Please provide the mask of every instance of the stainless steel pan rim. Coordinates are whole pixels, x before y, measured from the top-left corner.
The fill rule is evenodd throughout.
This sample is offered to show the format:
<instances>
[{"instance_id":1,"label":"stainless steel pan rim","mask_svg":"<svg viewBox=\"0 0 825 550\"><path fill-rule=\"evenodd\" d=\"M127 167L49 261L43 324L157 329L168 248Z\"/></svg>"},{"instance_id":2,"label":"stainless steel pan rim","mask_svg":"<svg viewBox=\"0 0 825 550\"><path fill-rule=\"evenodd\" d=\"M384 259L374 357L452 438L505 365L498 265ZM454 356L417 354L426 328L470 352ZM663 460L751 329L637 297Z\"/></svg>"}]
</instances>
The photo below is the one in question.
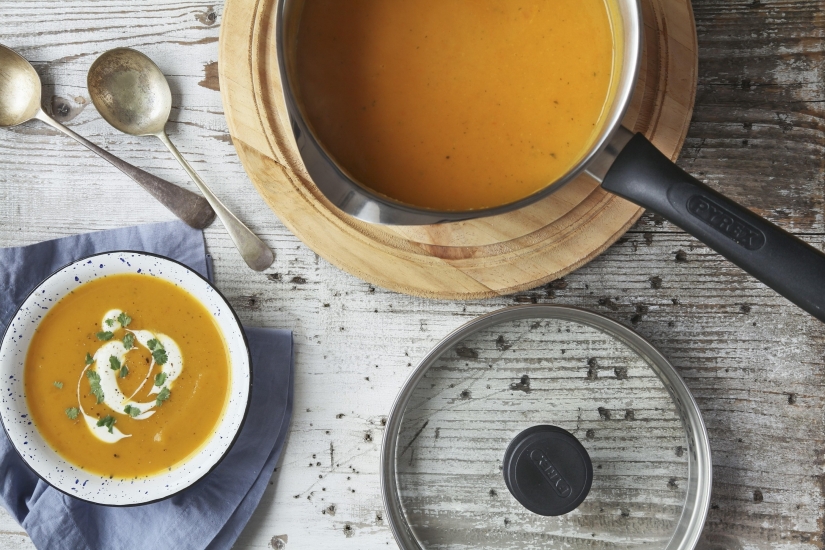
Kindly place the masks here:
<instances>
[{"instance_id":1,"label":"stainless steel pan rim","mask_svg":"<svg viewBox=\"0 0 825 550\"><path fill-rule=\"evenodd\" d=\"M276 34L277 56L283 94L292 131L305 166L314 183L330 202L345 213L367 222L391 225L417 225L459 221L502 214L522 208L551 194L586 171L599 180L628 139L625 134L633 135L621 126L634 92L641 63L643 39L641 0L617 0L622 19L622 66L613 68L618 80L615 94L608 106L608 114L600 134L586 155L565 175L534 194L512 203L492 208L464 211L439 211L410 206L375 192L361 185L338 164L316 138L302 112L299 102L293 90L290 66L292 59L290 53L296 38L296 22L300 15L302 0L278 0L276 11ZM608 151L607 159L601 158L609 145L613 145L614 152ZM613 143L618 133L619 143Z\"/></svg>"},{"instance_id":2,"label":"stainless steel pan rim","mask_svg":"<svg viewBox=\"0 0 825 550\"><path fill-rule=\"evenodd\" d=\"M688 473L689 482L682 514L672 537L664 550L689 550L696 547L705 522L710 502L712 477L710 445L706 428L697 404L681 377L665 357L650 343L632 330L617 322L593 312L568 306L530 305L501 309L479 317L452 332L429 352L410 375L393 403L387 422L382 444L381 461L381 489L388 523L399 546L404 550L422 550L406 521L398 495L395 459L399 433L404 413L414 390L429 369L442 354L472 334L500 323L529 318L544 318L568 321L589 326L616 338L645 359L669 392L679 412L688 440Z\"/></svg>"}]
</instances>

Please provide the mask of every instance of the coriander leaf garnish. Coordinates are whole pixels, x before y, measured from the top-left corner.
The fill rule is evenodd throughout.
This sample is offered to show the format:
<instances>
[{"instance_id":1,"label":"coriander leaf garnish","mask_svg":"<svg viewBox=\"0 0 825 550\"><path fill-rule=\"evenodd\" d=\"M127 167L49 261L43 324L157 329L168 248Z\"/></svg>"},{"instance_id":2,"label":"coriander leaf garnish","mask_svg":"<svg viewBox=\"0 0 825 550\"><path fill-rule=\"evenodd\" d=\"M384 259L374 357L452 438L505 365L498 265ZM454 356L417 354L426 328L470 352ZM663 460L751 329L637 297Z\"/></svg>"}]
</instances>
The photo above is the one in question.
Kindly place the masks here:
<instances>
[{"instance_id":1,"label":"coriander leaf garnish","mask_svg":"<svg viewBox=\"0 0 825 550\"><path fill-rule=\"evenodd\" d=\"M153 357L155 361L158 365L162 365L166 363L168 358L164 347L161 342L157 339L152 338L147 342L147 346L152 352Z\"/></svg>"},{"instance_id":2,"label":"coriander leaf garnish","mask_svg":"<svg viewBox=\"0 0 825 550\"><path fill-rule=\"evenodd\" d=\"M120 375L119 373L120 378L123 378L128 375L129 371L125 364L120 369Z\"/></svg>"},{"instance_id":3,"label":"coriander leaf garnish","mask_svg":"<svg viewBox=\"0 0 825 550\"><path fill-rule=\"evenodd\" d=\"M119 370L121 367L121 363L118 358L114 356L110 356L109 361L111 370Z\"/></svg>"},{"instance_id":4,"label":"coriander leaf garnish","mask_svg":"<svg viewBox=\"0 0 825 550\"><path fill-rule=\"evenodd\" d=\"M66 408L65 413L69 419L74 420L78 417L79 413L79 409L75 407Z\"/></svg>"},{"instance_id":5,"label":"coriander leaf garnish","mask_svg":"<svg viewBox=\"0 0 825 550\"><path fill-rule=\"evenodd\" d=\"M115 319L107 319L106 318L105 323L108 327L112 327L114 325Z\"/></svg>"},{"instance_id":6,"label":"coriander leaf garnish","mask_svg":"<svg viewBox=\"0 0 825 550\"><path fill-rule=\"evenodd\" d=\"M110 415L108 415L98 420L96 425L99 427L104 426L108 428L108 433L113 433L113 427L117 420Z\"/></svg>"},{"instance_id":7,"label":"coriander leaf garnish","mask_svg":"<svg viewBox=\"0 0 825 550\"><path fill-rule=\"evenodd\" d=\"M85 360L85 364L87 365L91 365L94 361L94 359L91 354L87 352Z\"/></svg>"},{"instance_id":8,"label":"coriander leaf garnish","mask_svg":"<svg viewBox=\"0 0 825 550\"><path fill-rule=\"evenodd\" d=\"M122 340L124 347L128 350L134 347L134 335L131 333L127 333L123 338Z\"/></svg>"},{"instance_id":9,"label":"coriander leaf garnish","mask_svg":"<svg viewBox=\"0 0 825 550\"><path fill-rule=\"evenodd\" d=\"M91 393L96 396L96 401L98 404L104 401L104 394L100 385L100 377L96 371L91 370L87 370L86 375L90 382L90 387Z\"/></svg>"},{"instance_id":10,"label":"coriander leaf garnish","mask_svg":"<svg viewBox=\"0 0 825 550\"><path fill-rule=\"evenodd\" d=\"M114 335L113 332L109 331L101 331L96 334L97 338L102 341L108 341L112 339Z\"/></svg>"},{"instance_id":11,"label":"coriander leaf garnish","mask_svg":"<svg viewBox=\"0 0 825 550\"><path fill-rule=\"evenodd\" d=\"M121 325L121 326L125 328L127 326L131 323L132 319L129 315L124 312L121 312L117 318L117 320Z\"/></svg>"},{"instance_id":12,"label":"coriander leaf garnish","mask_svg":"<svg viewBox=\"0 0 825 550\"><path fill-rule=\"evenodd\" d=\"M167 373L161 372L157 374L156 375L154 379L154 385L159 387L164 385L163 384L165 383L167 377Z\"/></svg>"},{"instance_id":13,"label":"coriander leaf garnish","mask_svg":"<svg viewBox=\"0 0 825 550\"><path fill-rule=\"evenodd\" d=\"M165 400L169 399L171 393L168 387L164 386L157 395L156 400L156 406L160 407Z\"/></svg>"},{"instance_id":14,"label":"coriander leaf garnish","mask_svg":"<svg viewBox=\"0 0 825 550\"><path fill-rule=\"evenodd\" d=\"M54 381L53 384L57 389L62 389L63 387L63 383L59 381Z\"/></svg>"},{"instance_id":15,"label":"coriander leaf garnish","mask_svg":"<svg viewBox=\"0 0 825 550\"><path fill-rule=\"evenodd\" d=\"M141 414L141 412L139 408L131 405L127 405L124 409L124 413L128 414L129 416L134 418L135 417Z\"/></svg>"}]
</instances>

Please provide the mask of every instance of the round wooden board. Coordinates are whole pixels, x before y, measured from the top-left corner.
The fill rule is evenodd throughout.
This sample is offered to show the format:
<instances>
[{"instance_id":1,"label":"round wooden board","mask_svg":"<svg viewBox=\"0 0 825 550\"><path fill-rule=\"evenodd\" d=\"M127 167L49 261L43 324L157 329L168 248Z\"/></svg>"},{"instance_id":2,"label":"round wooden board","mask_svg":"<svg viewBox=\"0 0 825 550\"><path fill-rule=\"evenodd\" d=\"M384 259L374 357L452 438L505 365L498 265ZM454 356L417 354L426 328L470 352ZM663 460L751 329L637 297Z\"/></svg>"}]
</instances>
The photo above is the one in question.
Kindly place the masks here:
<instances>
[{"instance_id":1,"label":"round wooden board","mask_svg":"<svg viewBox=\"0 0 825 550\"><path fill-rule=\"evenodd\" d=\"M326 200L308 176L296 148L283 101L275 47L275 7L278 0L226 0L221 31L219 61L220 88L230 133L243 165L260 194L285 225L309 247L335 265L375 285L418 296L452 299L484 298L529 289L563 276L594 258L622 236L644 211L637 206L603 191L593 179L583 175L554 194L530 206L507 214L464 222L422 226L380 226L362 222L339 211ZM697 40L690 0L643 0L645 44L642 68L637 88L623 125L644 133L662 152L676 160L686 135L695 98L697 70Z\"/></svg>"}]
</instances>

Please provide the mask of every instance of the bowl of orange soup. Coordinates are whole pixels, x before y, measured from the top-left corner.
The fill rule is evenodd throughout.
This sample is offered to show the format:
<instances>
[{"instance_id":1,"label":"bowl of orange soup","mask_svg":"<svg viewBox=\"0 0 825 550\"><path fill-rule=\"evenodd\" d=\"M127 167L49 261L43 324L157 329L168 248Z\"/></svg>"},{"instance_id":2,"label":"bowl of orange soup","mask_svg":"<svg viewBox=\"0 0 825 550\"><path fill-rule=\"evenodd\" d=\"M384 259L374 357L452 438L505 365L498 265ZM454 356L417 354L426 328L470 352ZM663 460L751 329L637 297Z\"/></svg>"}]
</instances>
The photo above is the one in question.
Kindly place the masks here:
<instances>
[{"instance_id":1,"label":"bowl of orange soup","mask_svg":"<svg viewBox=\"0 0 825 550\"><path fill-rule=\"evenodd\" d=\"M74 262L51 275L28 296L9 324L0 346L0 419L11 442L24 461L46 482L68 495L99 504L122 506L143 504L171 496L188 487L212 470L231 448L244 421L250 397L251 365L247 343L238 319L228 302L207 280L178 262L151 254L124 251L100 254Z\"/></svg>"}]
</instances>

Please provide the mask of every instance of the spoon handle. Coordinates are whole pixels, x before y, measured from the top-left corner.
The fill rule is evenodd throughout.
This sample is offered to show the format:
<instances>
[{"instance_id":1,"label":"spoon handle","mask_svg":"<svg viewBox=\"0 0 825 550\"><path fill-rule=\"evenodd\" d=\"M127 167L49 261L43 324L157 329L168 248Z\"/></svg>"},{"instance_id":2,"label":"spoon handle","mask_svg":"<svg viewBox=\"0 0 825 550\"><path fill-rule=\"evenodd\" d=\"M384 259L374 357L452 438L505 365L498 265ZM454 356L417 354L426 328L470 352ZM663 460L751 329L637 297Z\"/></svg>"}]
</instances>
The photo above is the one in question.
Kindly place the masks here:
<instances>
[{"instance_id":1,"label":"spoon handle","mask_svg":"<svg viewBox=\"0 0 825 550\"><path fill-rule=\"evenodd\" d=\"M256 271L262 271L270 266L274 260L274 255L270 248L231 212L223 204L212 192L206 184L183 157L166 134L164 130L156 134L191 177L217 214L244 260L250 268Z\"/></svg>"},{"instance_id":2,"label":"spoon handle","mask_svg":"<svg viewBox=\"0 0 825 550\"><path fill-rule=\"evenodd\" d=\"M187 224L196 229L202 229L208 226L214 221L215 213L207 200L196 194L146 172L115 156L79 135L56 121L40 109L34 117L71 137L113 165L140 185L168 209Z\"/></svg>"}]
</instances>

